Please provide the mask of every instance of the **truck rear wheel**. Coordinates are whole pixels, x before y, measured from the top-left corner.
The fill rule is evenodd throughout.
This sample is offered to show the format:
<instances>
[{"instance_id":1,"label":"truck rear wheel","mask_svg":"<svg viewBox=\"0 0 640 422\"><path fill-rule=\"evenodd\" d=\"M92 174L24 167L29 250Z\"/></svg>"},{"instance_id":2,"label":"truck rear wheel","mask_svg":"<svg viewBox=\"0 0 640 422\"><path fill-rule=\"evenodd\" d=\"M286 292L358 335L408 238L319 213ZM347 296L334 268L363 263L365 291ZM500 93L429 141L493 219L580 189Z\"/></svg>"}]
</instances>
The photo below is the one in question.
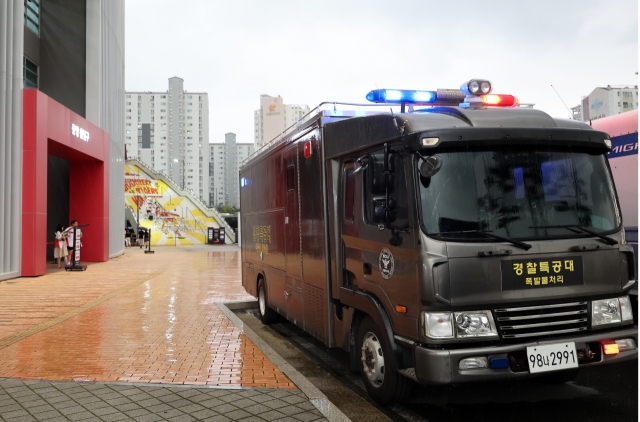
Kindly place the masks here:
<instances>
[{"instance_id":1,"label":"truck rear wheel","mask_svg":"<svg viewBox=\"0 0 640 422\"><path fill-rule=\"evenodd\" d=\"M405 400L411 391L412 381L401 375L393 369L391 349L387 337L381 334L382 330L378 327L371 317L367 316L361 321L358 332L358 344L357 353L361 361L361 375L368 394L377 402L384 405Z\"/></svg>"},{"instance_id":2,"label":"truck rear wheel","mask_svg":"<svg viewBox=\"0 0 640 422\"><path fill-rule=\"evenodd\" d=\"M263 324L267 325L276 322L278 318L278 314L268 306L266 284L264 278L261 277L258 282L258 286L257 290L258 296L258 305L259 315L261 320Z\"/></svg>"}]
</instances>

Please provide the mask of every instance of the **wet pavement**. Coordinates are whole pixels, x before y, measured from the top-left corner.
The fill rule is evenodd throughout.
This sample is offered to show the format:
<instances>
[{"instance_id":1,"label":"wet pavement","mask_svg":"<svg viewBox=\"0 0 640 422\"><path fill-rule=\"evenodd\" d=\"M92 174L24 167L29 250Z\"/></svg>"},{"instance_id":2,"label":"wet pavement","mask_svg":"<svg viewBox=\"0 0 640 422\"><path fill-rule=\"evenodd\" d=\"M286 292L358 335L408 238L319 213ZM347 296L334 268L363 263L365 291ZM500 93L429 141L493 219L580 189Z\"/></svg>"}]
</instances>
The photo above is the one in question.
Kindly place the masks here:
<instances>
[{"instance_id":1,"label":"wet pavement","mask_svg":"<svg viewBox=\"0 0 640 422\"><path fill-rule=\"evenodd\" d=\"M0 281L0 380L0 401L0 415L6 419L4 405L16 399L4 384L29 380L40 381L20 388L53 388L62 391L57 385L69 385L86 389L88 385L104 385L117 390L119 383L129 383L140 389L143 384L152 384L151 391L167 384L187 386L201 394L222 394L215 388L202 393L198 387L223 387L267 395L280 391L288 397L304 395L217 307L215 303L251 300L240 284L240 251L235 245L155 248L155 254L146 254L139 248L126 249L126 253L105 263L89 264L85 272L67 272L50 263L47 276ZM314 420L322 416L316 410L290 420Z\"/></svg>"},{"instance_id":2,"label":"wet pavement","mask_svg":"<svg viewBox=\"0 0 640 422\"><path fill-rule=\"evenodd\" d=\"M504 422L574 421L591 422L608 420L625 421L638 421L638 361L634 360L615 365L606 365L582 369L574 381L562 384L551 384L535 379L520 380L516 382L500 382L446 386L416 386L406 402L389 406L380 406L369 398L359 374L350 372L348 353L338 349L328 349L320 342L291 323L283 321L267 326L261 324L255 309L248 308L235 310L238 318L244 323L246 333L249 326L285 359L326 395L337 408L354 421L410 421L451 422L455 421Z\"/></svg>"},{"instance_id":3,"label":"wet pavement","mask_svg":"<svg viewBox=\"0 0 640 422\"><path fill-rule=\"evenodd\" d=\"M127 420L146 421L209 421L213 422L232 421L317 421L326 420L302 392L296 389L238 388L239 389L156 385L129 383L125 384L28 381L0 379L0 420L9 422L24 421L123 421Z\"/></svg>"}]
</instances>

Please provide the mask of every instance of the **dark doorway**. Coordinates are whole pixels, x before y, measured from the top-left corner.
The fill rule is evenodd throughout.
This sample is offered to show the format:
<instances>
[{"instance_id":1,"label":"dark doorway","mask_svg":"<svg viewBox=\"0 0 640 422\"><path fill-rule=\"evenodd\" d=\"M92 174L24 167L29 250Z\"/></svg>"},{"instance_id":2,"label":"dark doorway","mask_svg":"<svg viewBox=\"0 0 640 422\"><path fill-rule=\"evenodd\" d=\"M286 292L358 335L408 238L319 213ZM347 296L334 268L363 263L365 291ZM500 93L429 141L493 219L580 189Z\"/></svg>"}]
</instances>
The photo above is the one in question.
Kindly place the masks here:
<instances>
[{"instance_id":1,"label":"dark doorway","mask_svg":"<svg viewBox=\"0 0 640 422\"><path fill-rule=\"evenodd\" d=\"M69 210L70 166L69 162L63 159L48 154L47 181L47 245L46 258L48 262L52 262L54 258L53 245L55 229L58 224L62 224L66 228L69 224Z\"/></svg>"}]
</instances>

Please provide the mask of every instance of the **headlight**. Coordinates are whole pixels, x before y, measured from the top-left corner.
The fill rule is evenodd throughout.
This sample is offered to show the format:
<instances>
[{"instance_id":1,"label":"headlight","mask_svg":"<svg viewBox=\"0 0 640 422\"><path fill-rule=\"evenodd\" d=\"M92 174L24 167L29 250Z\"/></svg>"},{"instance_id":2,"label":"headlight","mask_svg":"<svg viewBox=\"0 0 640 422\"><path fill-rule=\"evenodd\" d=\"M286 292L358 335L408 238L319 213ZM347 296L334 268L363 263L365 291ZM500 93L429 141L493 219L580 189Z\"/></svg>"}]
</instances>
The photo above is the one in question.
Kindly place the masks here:
<instances>
[{"instance_id":1,"label":"headlight","mask_svg":"<svg viewBox=\"0 0 640 422\"><path fill-rule=\"evenodd\" d=\"M619 300L616 298L612 299L598 300L592 302L592 326L608 325L611 324L621 323L622 319L621 314Z\"/></svg>"},{"instance_id":2,"label":"headlight","mask_svg":"<svg viewBox=\"0 0 640 422\"><path fill-rule=\"evenodd\" d=\"M493 320L492 315L490 311L476 311L472 312L455 312L455 316L456 338L481 337L489 337L498 335Z\"/></svg>"},{"instance_id":3,"label":"headlight","mask_svg":"<svg viewBox=\"0 0 640 422\"><path fill-rule=\"evenodd\" d=\"M633 320L633 316L631 303L630 298L629 296L619 297L620 308L621 312L621 317L622 321L626 321Z\"/></svg>"},{"instance_id":4,"label":"headlight","mask_svg":"<svg viewBox=\"0 0 640 422\"><path fill-rule=\"evenodd\" d=\"M490 311L474 311L470 312L457 312L453 313L447 312L432 313L424 312L424 322L425 336L433 339L456 338L489 337L498 337L497 331Z\"/></svg>"},{"instance_id":5,"label":"headlight","mask_svg":"<svg viewBox=\"0 0 640 422\"><path fill-rule=\"evenodd\" d=\"M446 312L442 313L424 313L425 329L425 336L431 338L453 338L452 316L450 312Z\"/></svg>"}]
</instances>

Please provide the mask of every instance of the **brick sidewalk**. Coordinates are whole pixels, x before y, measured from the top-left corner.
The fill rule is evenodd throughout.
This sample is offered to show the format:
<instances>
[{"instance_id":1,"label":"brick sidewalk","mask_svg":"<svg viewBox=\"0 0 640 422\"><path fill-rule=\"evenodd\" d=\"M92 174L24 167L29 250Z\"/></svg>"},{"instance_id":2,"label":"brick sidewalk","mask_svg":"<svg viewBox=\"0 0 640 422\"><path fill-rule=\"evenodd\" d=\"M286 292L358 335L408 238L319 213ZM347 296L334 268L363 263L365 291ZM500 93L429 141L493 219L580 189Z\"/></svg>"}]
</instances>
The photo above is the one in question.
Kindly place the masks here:
<instances>
[{"instance_id":1,"label":"brick sidewalk","mask_svg":"<svg viewBox=\"0 0 640 422\"><path fill-rule=\"evenodd\" d=\"M39 380L65 380L145 383L283 388L295 388L294 384L274 365L220 312L214 303L251 300L240 284L240 251L234 245L205 247L155 248L155 254L144 254L140 248L127 249L124 255L104 263L90 264L86 272L65 272L50 264L50 274L35 278L23 278L0 282L0 377Z\"/></svg>"}]
</instances>

